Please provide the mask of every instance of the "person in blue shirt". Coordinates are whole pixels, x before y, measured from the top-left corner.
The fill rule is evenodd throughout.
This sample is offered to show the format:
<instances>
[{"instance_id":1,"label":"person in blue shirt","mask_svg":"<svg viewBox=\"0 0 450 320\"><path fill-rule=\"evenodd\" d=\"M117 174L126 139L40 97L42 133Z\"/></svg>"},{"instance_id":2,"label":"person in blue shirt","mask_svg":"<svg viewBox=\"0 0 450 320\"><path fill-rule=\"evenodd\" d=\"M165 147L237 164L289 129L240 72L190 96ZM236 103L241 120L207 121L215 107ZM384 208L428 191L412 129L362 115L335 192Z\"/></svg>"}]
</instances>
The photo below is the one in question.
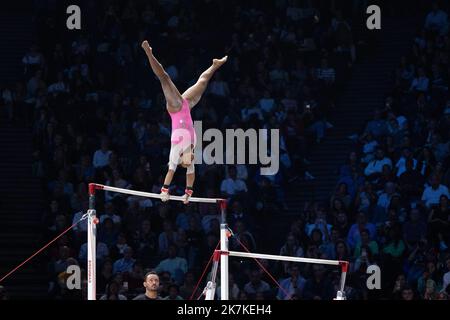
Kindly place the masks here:
<instances>
[{"instance_id":1,"label":"person in blue shirt","mask_svg":"<svg viewBox=\"0 0 450 320\"><path fill-rule=\"evenodd\" d=\"M115 274L120 273L131 272L133 268L135 261L136 260L132 258L133 253L133 249L131 247L127 247L124 251L124 257L116 261L113 265L113 273Z\"/></svg>"}]
</instances>

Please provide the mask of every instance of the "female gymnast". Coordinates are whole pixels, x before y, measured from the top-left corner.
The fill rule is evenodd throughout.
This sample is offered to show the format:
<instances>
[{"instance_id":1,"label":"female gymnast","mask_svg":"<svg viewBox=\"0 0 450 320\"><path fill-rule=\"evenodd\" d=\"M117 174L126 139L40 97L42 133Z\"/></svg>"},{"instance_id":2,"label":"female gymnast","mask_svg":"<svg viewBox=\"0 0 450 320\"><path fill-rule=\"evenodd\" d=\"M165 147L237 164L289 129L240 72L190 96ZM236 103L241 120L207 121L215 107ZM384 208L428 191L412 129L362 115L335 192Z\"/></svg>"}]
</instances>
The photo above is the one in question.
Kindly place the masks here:
<instances>
[{"instance_id":1,"label":"female gymnast","mask_svg":"<svg viewBox=\"0 0 450 320\"><path fill-rule=\"evenodd\" d=\"M166 101L166 108L171 118L172 125L171 144L171 148L169 158L168 169L161 192L161 200L164 202L169 200L169 188L178 164L187 169L186 174L186 185L184 199L183 203L187 204L193 193L193 186L195 178L194 157L194 150L196 143L196 136L190 111L199 101L215 71L221 67L227 60L227 55L221 59L213 59L212 65L205 71L200 76L197 82L182 94L180 94L170 77L153 54L152 49L149 45L148 41L143 41L142 46L148 58L151 67L154 73L160 81Z\"/></svg>"}]
</instances>

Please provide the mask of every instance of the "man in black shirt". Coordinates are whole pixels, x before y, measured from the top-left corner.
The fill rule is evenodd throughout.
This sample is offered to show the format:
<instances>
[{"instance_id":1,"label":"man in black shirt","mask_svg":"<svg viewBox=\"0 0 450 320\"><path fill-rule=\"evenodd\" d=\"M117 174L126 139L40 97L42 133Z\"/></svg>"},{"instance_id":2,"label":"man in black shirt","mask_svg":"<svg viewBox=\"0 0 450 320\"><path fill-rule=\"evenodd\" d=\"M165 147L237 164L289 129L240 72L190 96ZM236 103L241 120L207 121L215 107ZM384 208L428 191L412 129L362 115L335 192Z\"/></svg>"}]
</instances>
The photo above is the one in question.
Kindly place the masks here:
<instances>
[{"instance_id":1,"label":"man in black shirt","mask_svg":"<svg viewBox=\"0 0 450 320\"><path fill-rule=\"evenodd\" d=\"M146 290L146 292L135 297L133 300L162 300L160 296L158 295L159 283L159 278L158 274L154 271L150 271L145 275L143 284Z\"/></svg>"},{"instance_id":2,"label":"man in black shirt","mask_svg":"<svg viewBox=\"0 0 450 320\"><path fill-rule=\"evenodd\" d=\"M426 181L420 171L414 168L414 159L406 159L405 164L405 170L399 177L398 182L402 196L406 199L412 199L415 197L420 197L423 191L423 185Z\"/></svg>"}]
</instances>

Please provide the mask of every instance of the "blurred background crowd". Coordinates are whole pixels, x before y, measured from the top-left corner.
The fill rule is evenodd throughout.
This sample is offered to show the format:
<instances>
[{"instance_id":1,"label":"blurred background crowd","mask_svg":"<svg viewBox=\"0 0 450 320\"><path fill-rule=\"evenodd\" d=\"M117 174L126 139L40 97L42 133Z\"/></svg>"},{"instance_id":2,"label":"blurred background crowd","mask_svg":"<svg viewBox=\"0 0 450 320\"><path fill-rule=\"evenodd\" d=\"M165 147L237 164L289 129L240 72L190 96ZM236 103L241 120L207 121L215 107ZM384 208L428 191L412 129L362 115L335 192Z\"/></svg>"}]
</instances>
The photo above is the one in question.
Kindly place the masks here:
<instances>
[{"instance_id":1,"label":"blurred background crowd","mask_svg":"<svg viewBox=\"0 0 450 320\"><path fill-rule=\"evenodd\" d=\"M61 5L48 6L52 1L36 1L36 41L23 56L23 81L1 87L2 111L7 120L27 122L33 129L33 174L42 180L47 208L42 213L42 242L48 241L79 220L88 208L87 183L94 182L117 187L159 193L167 166L170 143L170 123L161 89L140 46L144 39L148 40L156 55L181 91L194 83L213 58L229 55L228 63L214 76L204 97L192 111L193 120L202 120L203 128L280 129L280 171L272 176L260 176L259 165L198 165L194 195L208 197L224 197L229 200L228 221L234 234L230 241L230 249L242 251L241 243L252 252L267 252L264 242L268 228L287 208L285 196L289 184L296 180L315 180L309 169L308 151L322 141L334 127L330 112L359 58L372 43L357 13L365 1L352 1L338 5L332 1L192 1L162 0L151 2L132 0L86 2L83 7L83 31L68 33L55 27L65 16L60 17ZM402 56L391 76L395 84L361 130L348 137L355 145L346 163L339 164L339 177L335 190L326 201L312 201L299 208L295 222L285 228L275 254L351 261L346 291L348 299L448 299L450 291L450 213L449 208L450 162L449 37L448 6L430 5L407 54ZM197 298L205 283L195 292L195 285L219 240L220 212L215 205L170 203L107 192L98 194L97 292L100 299L131 299L143 291L142 279L147 270L155 269L160 275L162 297L169 299ZM339 284L339 270L323 266L260 261L279 281L281 289L251 260L230 259L230 299L333 299ZM68 265L86 266L86 222L82 221L72 230L59 239L41 259L48 275L48 296L57 299L85 298L85 290L67 290L65 283ZM367 269L370 265L380 266L382 273L382 290L367 290ZM184 189L184 170L178 171L171 193L182 194Z\"/></svg>"}]
</instances>

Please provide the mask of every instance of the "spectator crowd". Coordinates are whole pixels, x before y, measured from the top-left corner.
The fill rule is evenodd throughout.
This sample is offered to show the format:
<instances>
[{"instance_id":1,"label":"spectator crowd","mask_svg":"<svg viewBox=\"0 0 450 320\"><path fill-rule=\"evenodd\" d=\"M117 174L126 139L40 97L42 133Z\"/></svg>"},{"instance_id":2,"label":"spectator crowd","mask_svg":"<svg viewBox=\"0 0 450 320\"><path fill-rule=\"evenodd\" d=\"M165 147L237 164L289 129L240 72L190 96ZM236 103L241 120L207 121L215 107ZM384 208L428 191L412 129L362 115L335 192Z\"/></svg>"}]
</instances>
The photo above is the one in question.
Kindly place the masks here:
<instances>
[{"instance_id":1,"label":"spectator crowd","mask_svg":"<svg viewBox=\"0 0 450 320\"><path fill-rule=\"evenodd\" d=\"M280 171L272 176L259 175L260 165L196 165L195 196L224 197L229 200L228 221L233 232L229 248L264 251L260 244L266 234L262 232L286 208L284 188L295 179L315 179L308 171L308 150L321 142L331 127L329 115L358 55L357 32L350 10L334 7L333 2L312 3L292 0L267 2L251 1L143 1L89 1L84 22L88 31L68 32L55 27L58 21L57 7L52 11L43 3L37 4L36 23L37 41L23 57L24 72L23 81L2 88L1 97L10 121L20 118L32 125L34 142L33 173L43 181L47 206L42 215L42 241L50 240L82 217L88 207L88 183L93 182L116 187L159 193L167 166L170 143L170 123L160 85L151 71L140 45L146 38L173 81L181 88L190 87L215 56L230 55L227 64L214 76L204 97L192 111L193 120L202 120L203 129L280 128ZM376 110L363 131L354 136L355 149L341 168L336 190L328 203L316 203L305 208L286 232L285 244L280 244L281 255L347 260L351 262L346 292L348 299L394 298L448 299L450 276L449 154L450 104L448 93L449 59L448 13L434 7L415 39L411 53L402 58L393 74L395 86L386 98L386 105ZM195 284L219 241L220 213L215 205L193 203L186 205L108 192L98 192L96 210L100 220L97 237L97 290L100 299L131 299L143 292L142 281L148 270L155 270L160 276L160 295L166 299L197 298L204 287L195 290ZM230 299L333 299L339 284L339 271L319 265L261 262L279 281L281 289L254 262L235 259L230 262ZM59 239L46 256L49 296L56 299L85 298L85 281L81 291L66 290L67 266L75 264L84 268L87 257L86 220ZM382 291L369 291L365 285L369 265L379 265L382 271ZM170 194L182 194L184 190L184 171L179 169Z\"/></svg>"}]
</instances>

